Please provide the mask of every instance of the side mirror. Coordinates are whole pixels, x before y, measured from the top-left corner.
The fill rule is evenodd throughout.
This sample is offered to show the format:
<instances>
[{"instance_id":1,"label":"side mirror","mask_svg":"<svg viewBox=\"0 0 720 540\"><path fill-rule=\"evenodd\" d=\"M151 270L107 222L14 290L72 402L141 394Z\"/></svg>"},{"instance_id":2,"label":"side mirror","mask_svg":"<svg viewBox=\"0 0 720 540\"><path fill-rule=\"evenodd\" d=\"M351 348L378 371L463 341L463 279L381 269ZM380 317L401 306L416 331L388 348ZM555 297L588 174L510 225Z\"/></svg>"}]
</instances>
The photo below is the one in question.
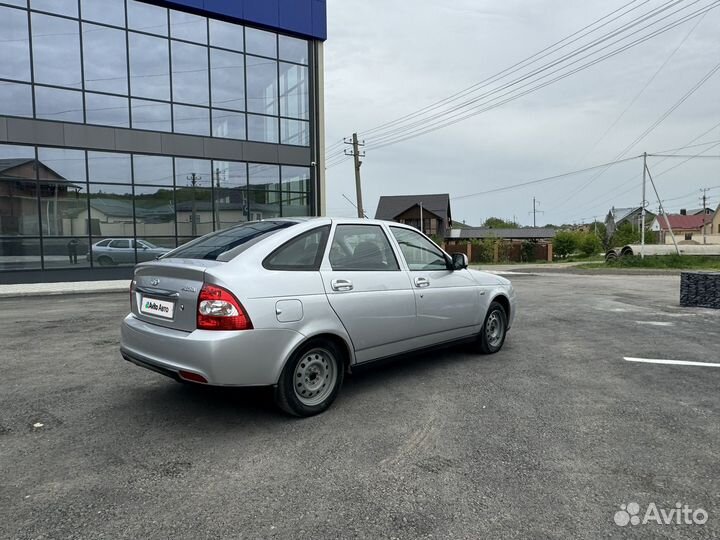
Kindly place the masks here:
<instances>
[{"instance_id":1,"label":"side mirror","mask_svg":"<svg viewBox=\"0 0 720 540\"><path fill-rule=\"evenodd\" d=\"M463 253L452 253L452 270L461 270L467 268L469 263L467 255Z\"/></svg>"}]
</instances>

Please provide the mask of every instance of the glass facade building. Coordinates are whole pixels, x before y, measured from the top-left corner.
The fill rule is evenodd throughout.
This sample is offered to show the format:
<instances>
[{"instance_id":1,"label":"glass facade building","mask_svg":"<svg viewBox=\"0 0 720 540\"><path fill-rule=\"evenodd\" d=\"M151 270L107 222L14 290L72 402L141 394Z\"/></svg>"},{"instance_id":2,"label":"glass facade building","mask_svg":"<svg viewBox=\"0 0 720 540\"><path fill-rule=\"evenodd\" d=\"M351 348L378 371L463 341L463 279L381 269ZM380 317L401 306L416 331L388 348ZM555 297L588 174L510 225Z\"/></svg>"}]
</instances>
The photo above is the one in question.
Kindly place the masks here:
<instances>
[{"instance_id":1,"label":"glass facade building","mask_svg":"<svg viewBox=\"0 0 720 540\"><path fill-rule=\"evenodd\" d=\"M70 279L104 279L128 274L132 265L208 232L247 220L320 214L322 203L321 153L322 143L322 40L324 36L324 12L308 14L321 24L304 31L297 5L281 25L266 13L252 13L249 1L219 3L213 11L180 2L144 2L132 0L0 0L0 197L0 282ZM298 4L309 12L320 2L298 0ZM238 6L247 19L236 17Z\"/></svg>"}]
</instances>

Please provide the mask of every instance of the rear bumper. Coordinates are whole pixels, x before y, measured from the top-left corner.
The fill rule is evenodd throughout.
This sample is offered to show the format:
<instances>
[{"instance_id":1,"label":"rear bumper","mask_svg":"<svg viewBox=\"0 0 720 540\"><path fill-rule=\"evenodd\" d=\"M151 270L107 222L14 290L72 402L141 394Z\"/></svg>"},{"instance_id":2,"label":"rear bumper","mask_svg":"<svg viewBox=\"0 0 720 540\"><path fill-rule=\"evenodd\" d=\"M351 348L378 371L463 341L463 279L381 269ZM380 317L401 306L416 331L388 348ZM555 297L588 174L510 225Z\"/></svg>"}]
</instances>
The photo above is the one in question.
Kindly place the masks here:
<instances>
[{"instance_id":1,"label":"rear bumper","mask_svg":"<svg viewBox=\"0 0 720 540\"><path fill-rule=\"evenodd\" d=\"M178 371L183 370L202 375L211 385L226 386L260 386L276 384L286 360L304 338L303 334L287 329L257 329L241 331L217 331L197 330L190 333L166 328L144 322L130 314L124 319L121 329L121 355L127 360L135 364L174 378L179 378Z\"/></svg>"},{"instance_id":2,"label":"rear bumper","mask_svg":"<svg viewBox=\"0 0 720 540\"><path fill-rule=\"evenodd\" d=\"M137 354L128 352L127 350L121 347L121 356L127 361L136 365L156 372L176 380L183 380L179 377L178 372L156 365L152 362L144 358L140 358Z\"/></svg>"}]
</instances>

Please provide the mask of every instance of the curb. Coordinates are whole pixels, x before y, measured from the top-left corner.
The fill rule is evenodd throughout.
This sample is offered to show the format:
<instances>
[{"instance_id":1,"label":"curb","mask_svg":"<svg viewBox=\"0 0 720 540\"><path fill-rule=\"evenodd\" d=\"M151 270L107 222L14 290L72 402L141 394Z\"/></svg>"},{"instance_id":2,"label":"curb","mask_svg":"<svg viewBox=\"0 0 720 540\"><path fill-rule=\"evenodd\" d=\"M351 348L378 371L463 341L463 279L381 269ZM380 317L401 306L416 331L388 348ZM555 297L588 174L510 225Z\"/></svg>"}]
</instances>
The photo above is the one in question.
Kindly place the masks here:
<instances>
[{"instance_id":1,"label":"curb","mask_svg":"<svg viewBox=\"0 0 720 540\"><path fill-rule=\"evenodd\" d=\"M79 282L70 284L64 283L54 287L50 284L16 285L0 285L0 299L45 296L55 296L93 294L124 293L129 291L128 284L123 282L120 284L112 283L93 287L91 282Z\"/></svg>"},{"instance_id":2,"label":"curb","mask_svg":"<svg viewBox=\"0 0 720 540\"><path fill-rule=\"evenodd\" d=\"M109 289L83 290L59 291L60 290L50 291L38 291L16 292L0 292L0 299L17 298L27 297L48 296L84 295L94 294L121 293L125 293L128 291L117 289Z\"/></svg>"}]
</instances>

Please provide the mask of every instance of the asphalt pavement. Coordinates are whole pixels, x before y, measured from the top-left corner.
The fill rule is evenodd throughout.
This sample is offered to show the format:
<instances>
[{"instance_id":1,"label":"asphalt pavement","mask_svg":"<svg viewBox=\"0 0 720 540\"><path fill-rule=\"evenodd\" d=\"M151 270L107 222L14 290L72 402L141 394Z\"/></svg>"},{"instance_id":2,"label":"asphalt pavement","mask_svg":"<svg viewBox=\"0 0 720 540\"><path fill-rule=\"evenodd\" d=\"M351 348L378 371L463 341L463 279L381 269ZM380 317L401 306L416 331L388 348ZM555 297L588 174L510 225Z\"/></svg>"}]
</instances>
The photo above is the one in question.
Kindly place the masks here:
<instances>
[{"instance_id":1,"label":"asphalt pavement","mask_svg":"<svg viewBox=\"0 0 720 540\"><path fill-rule=\"evenodd\" d=\"M545 274L512 276L521 303L516 322L501 353L482 357L466 345L380 364L349 376L335 405L322 415L308 419L292 419L275 410L268 390L193 388L124 362L118 352L119 323L129 307L127 294L113 293L0 299L0 538L254 538L592 538L605 537L720 538L720 367L627 362L624 357L720 363L720 311L679 308L679 278L667 276L588 276ZM677 503L707 512L706 523L616 525L616 520L642 518L651 504L669 513Z\"/></svg>"}]
</instances>

